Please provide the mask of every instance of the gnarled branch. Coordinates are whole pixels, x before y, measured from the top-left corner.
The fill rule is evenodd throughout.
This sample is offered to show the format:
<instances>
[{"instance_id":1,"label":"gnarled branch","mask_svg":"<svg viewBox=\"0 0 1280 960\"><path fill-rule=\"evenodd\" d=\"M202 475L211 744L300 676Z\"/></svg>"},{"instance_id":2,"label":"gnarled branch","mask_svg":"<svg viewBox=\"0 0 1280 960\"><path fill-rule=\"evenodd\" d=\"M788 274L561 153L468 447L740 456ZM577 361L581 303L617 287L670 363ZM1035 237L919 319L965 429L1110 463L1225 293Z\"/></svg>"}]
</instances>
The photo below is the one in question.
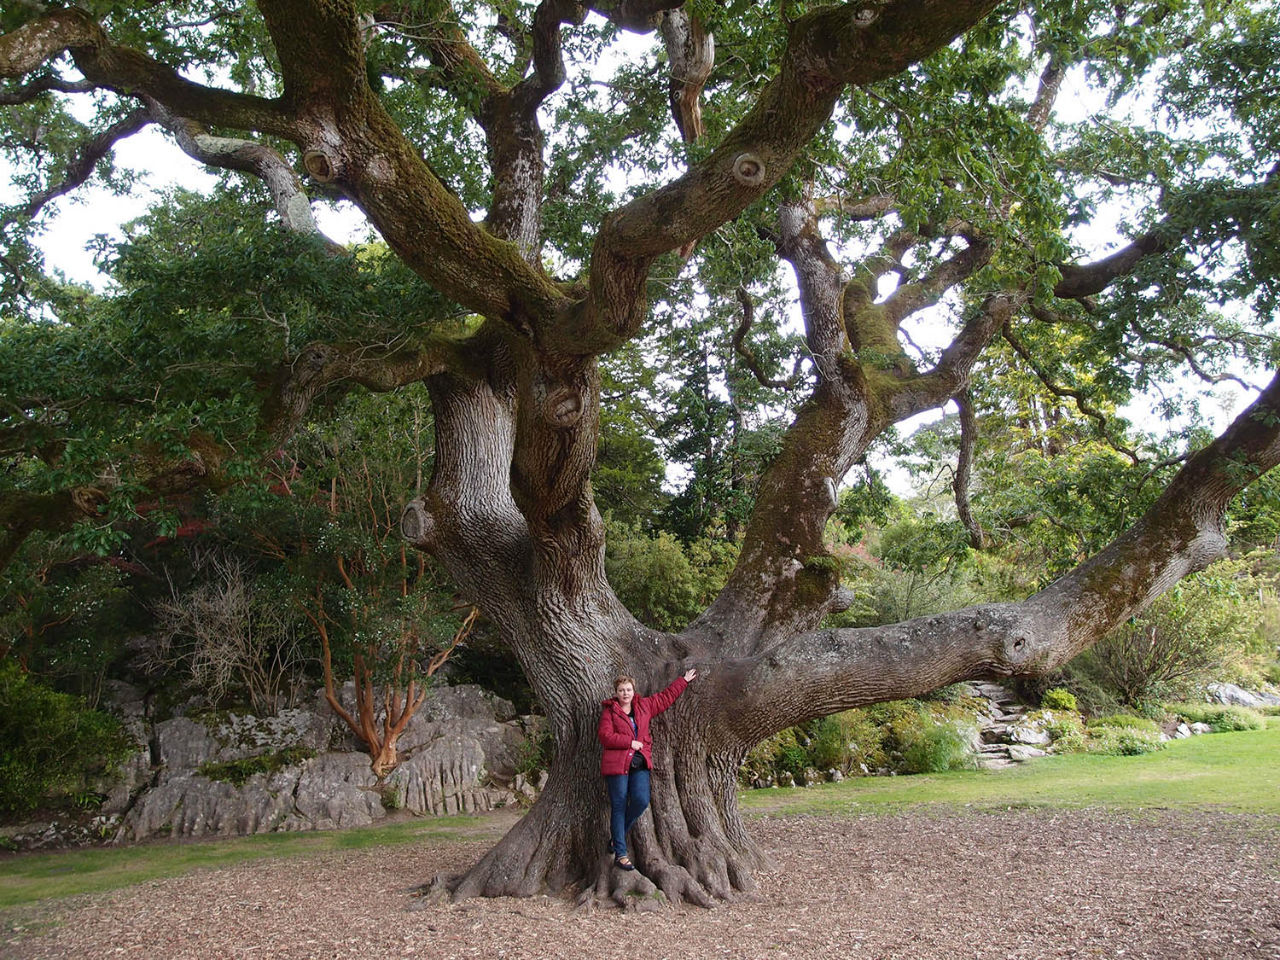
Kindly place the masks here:
<instances>
[{"instance_id":1,"label":"gnarled branch","mask_svg":"<svg viewBox=\"0 0 1280 960\"><path fill-rule=\"evenodd\" d=\"M109 154L117 142L134 134L152 122L147 110L140 108L134 110L118 121L81 144L76 156L68 164L65 179L30 197L22 209L24 216L33 217L50 201L68 193L85 183L93 173L98 163Z\"/></svg>"},{"instance_id":2,"label":"gnarled branch","mask_svg":"<svg viewBox=\"0 0 1280 960\"><path fill-rule=\"evenodd\" d=\"M1131 528L1093 558L1038 593L1018 603L988 604L884 627L812 631L787 638L759 654L725 666L723 681L734 684L736 700L750 702L753 709L734 712L747 743L801 721L880 700L915 695L961 680L994 677L1043 675L1070 660L1186 575L1204 568L1225 550L1225 512L1231 500L1252 481L1280 463L1280 378L1278 374L1260 396L1213 443L1193 455L1155 504Z\"/></svg>"}]
</instances>

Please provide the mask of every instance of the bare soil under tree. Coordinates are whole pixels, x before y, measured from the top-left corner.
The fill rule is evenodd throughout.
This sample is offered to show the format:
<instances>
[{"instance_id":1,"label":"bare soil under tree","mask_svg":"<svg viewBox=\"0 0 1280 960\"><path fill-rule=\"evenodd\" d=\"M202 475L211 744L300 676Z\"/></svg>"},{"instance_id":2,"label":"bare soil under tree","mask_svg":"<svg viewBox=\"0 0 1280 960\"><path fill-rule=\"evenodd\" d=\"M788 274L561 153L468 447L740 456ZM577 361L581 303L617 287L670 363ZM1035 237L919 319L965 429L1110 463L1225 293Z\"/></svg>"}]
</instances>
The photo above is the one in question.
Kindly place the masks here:
<instances>
[{"instance_id":1,"label":"bare soil under tree","mask_svg":"<svg viewBox=\"0 0 1280 960\"><path fill-rule=\"evenodd\" d=\"M501 813L485 821L486 838L249 863L7 913L0 939L0 956L18 958L141 956L165 958L270 957L590 958L837 957L929 960L1118 957L1142 960L1274 960L1280 956L1280 831L1274 818L1210 813L997 810L990 812L940 811L846 818L768 817L748 824L753 838L776 865L758 874L758 897L704 909L659 907L651 912L575 911L569 898L476 898L457 903L430 903L412 896L405 879L465 869L481 855L511 816Z\"/></svg>"}]
</instances>

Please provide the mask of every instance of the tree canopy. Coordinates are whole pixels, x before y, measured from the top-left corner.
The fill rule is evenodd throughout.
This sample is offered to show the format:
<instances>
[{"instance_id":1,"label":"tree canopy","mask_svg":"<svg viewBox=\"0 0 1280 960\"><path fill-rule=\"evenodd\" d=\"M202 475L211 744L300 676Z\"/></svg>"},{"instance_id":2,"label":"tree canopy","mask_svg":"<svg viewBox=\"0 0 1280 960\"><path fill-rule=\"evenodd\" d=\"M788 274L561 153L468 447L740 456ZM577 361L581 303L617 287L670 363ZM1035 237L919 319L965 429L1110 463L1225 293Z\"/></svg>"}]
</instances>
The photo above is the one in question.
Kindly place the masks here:
<instances>
[{"instance_id":1,"label":"tree canopy","mask_svg":"<svg viewBox=\"0 0 1280 960\"><path fill-rule=\"evenodd\" d=\"M1276 370L1280 17L1257 3L905 0L761 6L672 0L449 0L135 4L22 1L0 13L0 145L17 173L4 210L0 382L0 564L54 544L108 555L139 522L169 538L184 527L183 496L271 487L296 435L349 394L427 389L431 441L405 453L403 536L440 564L501 635L547 711L558 751L549 786L531 813L465 877L441 881L451 895L526 893L576 882L598 895L648 887L701 904L748 888L761 856L737 816L732 774L753 743L793 723L970 677L1042 674L1062 664L1222 552L1236 497L1275 497L1265 473L1280 460L1280 379L1250 387ZM851 604L827 522L883 509L872 478L841 509L839 486L898 422L955 401L959 414L919 443L954 452L955 541L982 550L1030 524L1052 525L1036 582L1019 596L881 627L823 626L824 617ZM211 197L174 192L99 256L113 286L95 294L45 271L35 239L51 207L89 181L127 192L134 179L110 160L114 144L151 125L224 178ZM602 811L592 758L599 699L620 670L655 688L691 664L704 676L666 720L656 759L654 817L642 825L636 878L611 875L597 847ZM606 530L730 541L725 574L669 602L693 621L641 624L609 585ZM1190 383L1245 385L1251 402L1219 437L1206 436ZM320 233L312 204L351 202L377 230L379 242L345 248ZM677 578L673 539L641 553L655 578ZM1129 424L1121 412L1144 395L1162 397L1148 422ZM314 455L355 482L359 453ZM635 604L658 603L661 591L616 583ZM379 415L403 434L409 408L388 403ZM661 493L667 462L682 467L677 496Z\"/></svg>"}]
</instances>

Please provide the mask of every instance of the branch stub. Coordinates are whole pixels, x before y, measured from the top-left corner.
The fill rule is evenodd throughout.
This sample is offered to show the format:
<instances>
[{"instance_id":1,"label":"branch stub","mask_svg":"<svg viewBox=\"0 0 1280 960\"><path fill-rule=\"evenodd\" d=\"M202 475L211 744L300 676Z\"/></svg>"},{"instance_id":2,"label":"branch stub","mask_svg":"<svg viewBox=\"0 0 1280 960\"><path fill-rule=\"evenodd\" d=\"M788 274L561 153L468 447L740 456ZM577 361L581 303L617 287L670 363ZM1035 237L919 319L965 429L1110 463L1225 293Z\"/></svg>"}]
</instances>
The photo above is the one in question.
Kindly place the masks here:
<instances>
[{"instance_id":1,"label":"branch stub","mask_svg":"<svg viewBox=\"0 0 1280 960\"><path fill-rule=\"evenodd\" d=\"M313 149L306 151L303 155L303 164L309 175L319 183L329 183L336 179L339 165L323 150Z\"/></svg>"},{"instance_id":2,"label":"branch stub","mask_svg":"<svg viewBox=\"0 0 1280 960\"><path fill-rule=\"evenodd\" d=\"M562 388L554 391L547 397L544 408L548 420L554 425L561 428L567 428L572 426L580 420L583 412L583 398L578 391L568 388Z\"/></svg>"},{"instance_id":3,"label":"branch stub","mask_svg":"<svg viewBox=\"0 0 1280 960\"><path fill-rule=\"evenodd\" d=\"M734 160L732 170L734 179L741 184L748 187L757 187L764 183L766 172L766 167L762 160L754 154L749 152L738 155Z\"/></svg>"},{"instance_id":4,"label":"branch stub","mask_svg":"<svg viewBox=\"0 0 1280 960\"><path fill-rule=\"evenodd\" d=\"M434 538L435 528L434 520L421 500L412 500L404 508L400 521L401 534L408 542L421 549L429 549Z\"/></svg>"}]
</instances>

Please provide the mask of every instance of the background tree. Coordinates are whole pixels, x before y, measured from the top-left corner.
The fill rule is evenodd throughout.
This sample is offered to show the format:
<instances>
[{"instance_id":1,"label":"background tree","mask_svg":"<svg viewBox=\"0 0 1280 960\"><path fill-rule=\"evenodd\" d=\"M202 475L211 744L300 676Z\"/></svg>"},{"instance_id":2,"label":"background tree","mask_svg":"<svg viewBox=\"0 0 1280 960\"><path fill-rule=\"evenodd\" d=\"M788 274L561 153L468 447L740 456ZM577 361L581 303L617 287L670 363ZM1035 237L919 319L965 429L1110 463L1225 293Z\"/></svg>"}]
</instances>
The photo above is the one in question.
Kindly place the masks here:
<instances>
[{"instance_id":1,"label":"background tree","mask_svg":"<svg viewBox=\"0 0 1280 960\"><path fill-rule=\"evenodd\" d=\"M752 888L751 870L765 861L737 814L735 773L749 747L775 731L852 706L915 694L967 677L1037 675L1065 662L1222 551L1231 500L1280 460L1280 379L1273 379L1219 438L1178 452L1180 470L1114 540L1030 596L878 627L821 629L823 617L848 601L824 536L841 480L891 425L965 395L994 354L1091 418L1107 443L1123 442L1105 408L1186 371L1208 380L1274 365L1276 135L1277 14L1245 5L1050 3L1001 7L990 0L933 0L790 7L772 19L753 7L652 2L511 4L260 0L254 9L190 2L159 7L20 5L3 13L4 145L20 166L24 196L6 211L13 338L27 345L6 362L4 560L37 530L99 530L106 549L130 509L262 467L318 399L357 383L379 391L424 381L433 409L432 475L401 521L407 539L433 555L503 636L546 710L557 750L547 788L527 816L465 876L440 880L450 895L525 894L578 882L588 898L661 888L671 899L707 903ZM79 405L28 369L42 348L74 364L113 363L93 340L85 361L62 351L65 329L113 315L133 291L100 303L41 279L30 231L47 202L92 176L116 139L154 123L198 161L259 178L280 229L260 248L236 234L212 298L212 274L170 275L170 326L155 347L240 325L259 353L226 350L197 386L213 394L213 413L183 398L154 445L148 407L132 434L112 430L107 449L59 443L51 424L81 422ZM601 416L601 359L681 314L735 319L777 298L782 265L792 273L804 344L771 372L764 330L729 338L741 364L710 361L724 337L694 337L695 432L789 416L752 486L736 563L719 594L678 634L640 624L610 589L592 480ZM620 669L654 689L693 664L703 677L661 723L653 813L636 831L637 874L618 875L598 848L604 820L593 737L599 701ZM321 195L346 198L369 218L394 256L354 257L318 236L298 169ZM1066 81L1095 85L1114 115L1105 123L1059 117L1055 106ZM1117 249L1097 258L1079 240L1102 207L1125 222ZM662 38L611 71L602 58L622 29ZM744 404L745 369L765 391L751 416L718 420L712 400ZM152 367L126 352L123 366L172 381L184 364ZM161 255L134 265L139 281L170 266ZM205 242L191 229L166 240L176 248ZM90 413L114 394L92 380ZM86 123L67 104L76 97L96 107ZM1054 417L1038 410L1034 431L1052 430ZM226 220L250 215L227 197Z\"/></svg>"}]
</instances>

